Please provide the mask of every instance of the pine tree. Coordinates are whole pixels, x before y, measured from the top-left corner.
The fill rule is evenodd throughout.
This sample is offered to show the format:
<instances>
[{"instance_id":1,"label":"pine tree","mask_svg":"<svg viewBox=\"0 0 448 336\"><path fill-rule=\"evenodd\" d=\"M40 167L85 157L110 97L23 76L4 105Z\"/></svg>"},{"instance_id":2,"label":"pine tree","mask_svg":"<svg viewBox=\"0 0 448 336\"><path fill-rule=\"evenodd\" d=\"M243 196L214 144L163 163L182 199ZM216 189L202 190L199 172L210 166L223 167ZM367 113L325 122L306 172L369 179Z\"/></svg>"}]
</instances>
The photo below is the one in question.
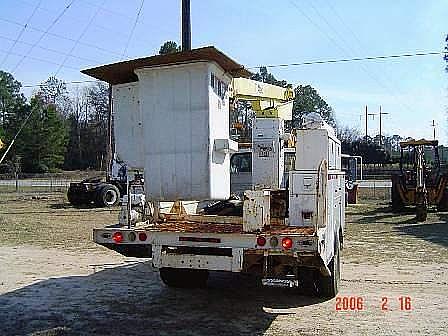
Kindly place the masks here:
<instances>
[{"instance_id":1,"label":"pine tree","mask_svg":"<svg viewBox=\"0 0 448 336\"><path fill-rule=\"evenodd\" d=\"M62 167L67 143L67 128L64 120L61 115L57 112L55 106L51 104L45 105L38 96L32 98L29 108L32 113L16 144L16 152L22 159L23 170L30 172L43 172L54 171Z\"/></svg>"}]
</instances>

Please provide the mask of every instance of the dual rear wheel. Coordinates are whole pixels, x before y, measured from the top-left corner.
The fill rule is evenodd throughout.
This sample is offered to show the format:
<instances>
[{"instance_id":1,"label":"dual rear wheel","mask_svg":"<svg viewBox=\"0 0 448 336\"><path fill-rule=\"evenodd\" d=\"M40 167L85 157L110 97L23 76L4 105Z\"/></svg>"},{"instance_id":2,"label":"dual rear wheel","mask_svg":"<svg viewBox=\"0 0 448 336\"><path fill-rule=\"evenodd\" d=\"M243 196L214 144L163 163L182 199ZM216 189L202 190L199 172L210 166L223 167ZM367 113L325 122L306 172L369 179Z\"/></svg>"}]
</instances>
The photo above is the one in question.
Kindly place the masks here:
<instances>
[{"instance_id":1,"label":"dual rear wheel","mask_svg":"<svg viewBox=\"0 0 448 336\"><path fill-rule=\"evenodd\" d=\"M307 272L302 274L306 282L303 283L307 292L313 286L319 297L328 298L332 298L336 296L339 290L340 282L340 245L338 240L335 247L334 255L328 267L331 273L329 276L325 276L320 273L314 277L312 273ZM163 283L169 287L184 288L202 288L206 287L209 274L208 270L173 268L160 268L160 276Z\"/></svg>"},{"instance_id":2,"label":"dual rear wheel","mask_svg":"<svg viewBox=\"0 0 448 336\"><path fill-rule=\"evenodd\" d=\"M325 276L319 273L316 283L318 297L328 298L332 298L336 296L339 290L340 282L340 271L341 267L340 262L340 246L339 242L335 244L334 255L328 267L331 273L331 276Z\"/></svg>"}]
</instances>

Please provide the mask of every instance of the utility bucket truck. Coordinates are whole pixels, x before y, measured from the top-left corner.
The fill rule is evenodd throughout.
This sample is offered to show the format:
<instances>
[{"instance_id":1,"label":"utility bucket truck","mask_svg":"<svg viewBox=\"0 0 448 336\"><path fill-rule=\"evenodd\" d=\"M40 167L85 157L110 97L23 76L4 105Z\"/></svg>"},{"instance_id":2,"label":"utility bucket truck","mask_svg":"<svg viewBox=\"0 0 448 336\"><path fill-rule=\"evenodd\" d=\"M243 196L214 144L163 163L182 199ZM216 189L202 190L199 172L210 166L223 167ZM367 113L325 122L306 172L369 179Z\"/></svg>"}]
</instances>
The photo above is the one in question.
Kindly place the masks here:
<instances>
[{"instance_id":1,"label":"utility bucket truck","mask_svg":"<svg viewBox=\"0 0 448 336\"><path fill-rule=\"evenodd\" d=\"M210 271L242 272L259 276L265 285L304 287L325 297L333 297L337 294L340 278L340 251L343 242L345 201L344 174L341 170L340 144L333 129L317 115L307 116L303 129L295 130L295 135L285 133L284 123L292 118L293 90L250 80L250 72L212 46L172 54L132 60L85 70L84 73L112 84L116 142L127 145L115 150L127 166L127 183L129 192L125 200L118 224L95 229L93 233L95 242L128 256L151 257L153 266L160 270L161 279L166 285L176 287L205 287ZM238 150L238 144L229 138L229 114L237 100L249 100L256 115L253 121L252 148L252 183L240 201L230 198L230 155ZM284 154L292 149L287 146L295 148L295 167L285 175ZM199 201L218 201L198 214L194 209ZM241 212L231 215L222 210L228 205L241 207Z\"/></svg>"}]
</instances>

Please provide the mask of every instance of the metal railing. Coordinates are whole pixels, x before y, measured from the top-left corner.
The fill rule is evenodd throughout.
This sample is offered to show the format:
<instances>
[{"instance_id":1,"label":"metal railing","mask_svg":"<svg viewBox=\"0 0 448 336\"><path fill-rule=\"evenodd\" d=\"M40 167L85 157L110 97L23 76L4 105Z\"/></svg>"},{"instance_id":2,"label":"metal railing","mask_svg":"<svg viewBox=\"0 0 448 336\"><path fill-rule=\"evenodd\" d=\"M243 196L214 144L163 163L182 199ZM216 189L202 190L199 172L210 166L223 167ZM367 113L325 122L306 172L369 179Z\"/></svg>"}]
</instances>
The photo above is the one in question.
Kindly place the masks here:
<instances>
[{"instance_id":1,"label":"metal railing","mask_svg":"<svg viewBox=\"0 0 448 336\"><path fill-rule=\"evenodd\" d=\"M88 177L101 175L101 172L88 172L83 172L76 175L64 173L44 174L18 174L17 176L14 174L0 174L0 193L17 192L17 193L28 192L66 192L71 182L78 182Z\"/></svg>"}]
</instances>

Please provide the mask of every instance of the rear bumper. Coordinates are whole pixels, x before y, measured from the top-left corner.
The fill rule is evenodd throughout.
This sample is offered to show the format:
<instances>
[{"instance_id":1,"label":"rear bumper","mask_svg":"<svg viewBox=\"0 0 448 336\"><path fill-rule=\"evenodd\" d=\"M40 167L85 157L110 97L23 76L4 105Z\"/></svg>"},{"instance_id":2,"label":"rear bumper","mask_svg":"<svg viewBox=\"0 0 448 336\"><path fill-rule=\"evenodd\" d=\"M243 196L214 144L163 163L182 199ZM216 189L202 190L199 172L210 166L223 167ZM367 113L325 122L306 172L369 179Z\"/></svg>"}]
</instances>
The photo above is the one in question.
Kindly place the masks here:
<instances>
[{"instance_id":1,"label":"rear bumper","mask_svg":"<svg viewBox=\"0 0 448 336\"><path fill-rule=\"evenodd\" d=\"M275 234L266 234L246 233L242 234L238 233L199 233L177 232L161 232L147 231L143 229L135 228L128 229L117 225L112 227L97 229L93 229L93 238L94 242L102 245L111 244L115 244L113 238L114 232L121 232L123 236L123 240L118 245L128 246L131 245L150 245L173 246L201 247L220 248L229 248L256 249L273 253L283 253L292 254L296 252L310 252L312 253L317 251L318 239L317 235L301 235L289 233L276 232ZM291 238L293 242L292 249L283 249L281 243L283 238ZM257 245L257 237L263 236L266 242L264 246ZM270 241L273 236L277 237L277 242L276 246L271 246ZM143 241L139 240L139 233L145 233L147 238Z\"/></svg>"},{"instance_id":2,"label":"rear bumper","mask_svg":"<svg viewBox=\"0 0 448 336\"><path fill-rule=\"evenodd\" d=\"M263 246L257 246L257 234L221 233L208 234L198 233L159 232L141 230L133 228L129 229L118 227L94 229L94 241L99 244L126 256L141 257L153 256L153 267L160 268L166 267L177 268L204 269L218 271L242 272L249 269L248 260L262 260L266 257L276 258L281 257L300 262L318 257L318 239L316 235L311 236L290 234L274 234L278 242L277 246L270 246L270 240L272 236L264 235L267 243ZM282 248L281 242L284 237L292 238L294 246L290 249ZM114 232L120 232L124 239L118 244L113 241ZM147 239L143 241L138 240L142 232L146 234Z\"/></svg>"}]
</instances>

